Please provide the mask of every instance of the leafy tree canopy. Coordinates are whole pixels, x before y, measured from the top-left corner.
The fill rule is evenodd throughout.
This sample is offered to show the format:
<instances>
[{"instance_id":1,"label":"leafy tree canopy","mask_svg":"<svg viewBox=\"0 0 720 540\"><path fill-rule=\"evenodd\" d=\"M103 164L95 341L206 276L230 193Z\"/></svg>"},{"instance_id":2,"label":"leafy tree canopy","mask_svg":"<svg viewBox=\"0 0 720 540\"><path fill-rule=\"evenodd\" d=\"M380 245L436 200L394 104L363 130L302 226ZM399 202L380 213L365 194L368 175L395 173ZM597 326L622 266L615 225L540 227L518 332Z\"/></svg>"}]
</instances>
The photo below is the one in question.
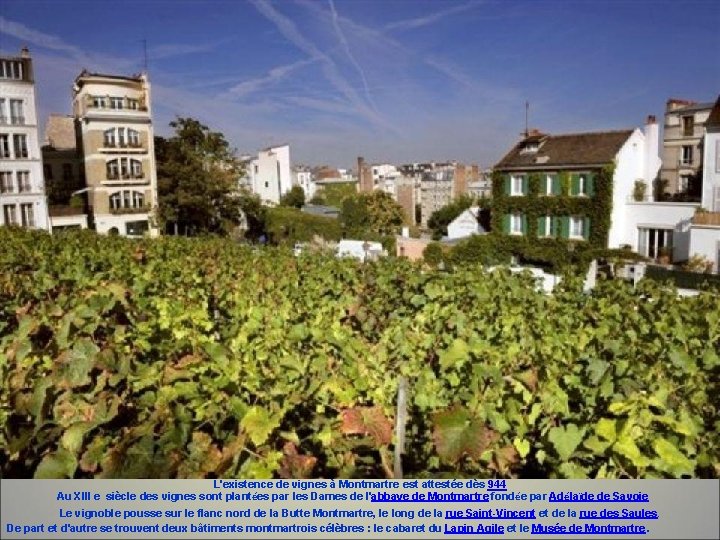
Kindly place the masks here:
<instances>
[{"instance_id":1,"label":"leafy tree canopy","mask_svg":"<svg viewBox=\"0 0 720 540\"><path fill-rule=\"evenodd\" d=\"M280 206L292 207L300 209L305 203L305 194L303 189L300 185L295 185L286 193L281 197L280 202Z\"/></svg>"},{"instance_id":2,"label":"leafy tree canopy","mask_svg":"<svg viewBox=\"0 0 720 540\"><path fill-rule=\"evenodd\" d=\"M175 224L175 229L193 233L227 233L241 223L243 205L255 206L252 196L239 190L237 181L244 173L240 163L234 156L227 141L222 133L212 131L196 119L179 117L169 124L176 132L168 139L156 136L155 143L158 175L159 217L161 222Z\"/></svg>"},{"instance_id":3,"label":"leafy tree canopy","mask_svg":"<svg viewBox=\"0 0 720 540\"><path fill-rule=\"evenodd\" d=\"M371 193L360 193L346 198L343 202L339 218L344 230L349 234L356 235L369 232L381 235L389 235L397 233L399 228L405 221L403 208L387 193L378 190Z\"/></svg>"}]
</instances>

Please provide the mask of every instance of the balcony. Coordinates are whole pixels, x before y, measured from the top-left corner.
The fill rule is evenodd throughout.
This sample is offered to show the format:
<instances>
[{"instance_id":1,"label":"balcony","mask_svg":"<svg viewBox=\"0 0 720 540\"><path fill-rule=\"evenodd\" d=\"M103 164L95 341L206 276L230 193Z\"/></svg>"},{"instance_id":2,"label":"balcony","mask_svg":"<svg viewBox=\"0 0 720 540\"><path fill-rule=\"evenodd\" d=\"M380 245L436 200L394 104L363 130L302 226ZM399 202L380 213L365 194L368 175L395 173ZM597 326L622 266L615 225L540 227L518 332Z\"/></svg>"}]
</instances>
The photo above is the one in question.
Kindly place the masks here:
<instances>
[{"instance_id":1,"label":"balcony","mask_svg":"<svg viewBox=\"0 0 720 540\"><path fill-rule=\"evenodd\" d=\"M126 181L141 180L145 179L144 173L142 171L134 173L128 173L116 174L108 173L106 176L106 181Z\"/></svg>"},{"instance_id":2,"label":"balcony","mask_svg":"<svg viewBox=\"0 0 720 540\"><path fill-rule=\"evenodd\" d=\"M720 212L696 212L693 217L692 220L693 225L703 225L720 226Z\"/></svg>"},{"instance_id":3,"label":"balcony","mask_svg":"<svg viewBox=\"0 0 720 540\"><path fill-rule=\"evenodd\" d=\"M149 205L144 205L144 206L133 208L111 208L110 213L114 215L141 214L148 213L151 209Z\"/></svg>"}]
</instances>

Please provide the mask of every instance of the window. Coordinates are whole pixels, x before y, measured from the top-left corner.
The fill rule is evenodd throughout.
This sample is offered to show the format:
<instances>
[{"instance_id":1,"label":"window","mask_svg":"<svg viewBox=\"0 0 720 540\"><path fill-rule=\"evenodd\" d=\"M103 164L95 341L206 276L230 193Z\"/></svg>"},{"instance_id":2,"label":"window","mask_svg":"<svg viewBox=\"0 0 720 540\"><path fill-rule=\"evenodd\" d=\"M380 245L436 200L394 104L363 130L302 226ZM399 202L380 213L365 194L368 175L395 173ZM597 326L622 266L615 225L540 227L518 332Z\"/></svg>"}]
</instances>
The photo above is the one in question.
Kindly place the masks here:
<instances>
[{"instance_id":1,"label":"window","mask_svg":"<svg viewBox=\"0 0 720 540\"><path fill-rule=\"evenodd\" d=\"M553 236L553 219L549 216L540 216L538 219L538 225L537 229L538 233L538 237L542 238L551 237Z\"/></svg>"},{"instance_id":2,"label":"window","mask_svg":"<svg viewBox=\"0 0 720 540\"><path fill-rule=\"evenodd\" d=\"M569 232L570 238L584 238L585 234L584 219L581 217L575 216L571 216L569 224L570 227Z\"/></svg>"},{"instance_id":3,"label":"window","mask_svg":"<svg viewBox=\"0 0 720 540\"><path fill-rule=\"evenodd\" d=\"M135 110L139 109L139 103L137 99L133 99L129 98L128 97L127 102L128 109Z\"/></svg>"},{"instance_id":4,"label":"window","mask_svg":"<svg viewBox=\"0 0 720 540\"><path fill-rule=\"evenodd\" d=\"M694 132L694 116L683 116L682 119L683 136L693 136Z\"/></svg>"},{"instance_id":5,"label":"window","mask_svg":"<svg viewBox=\"0 0 720 540\"><path fill-rule=\"evenodd\" d=\"M133 190L124 190L111 194L109 198L110 206L111 210L128 209L141 209L145 207L144 195L142 192Z\"/></svg>"},{"instance_id":6,"label":"window","mask_svg":"<svg viewBox=\"0 0 720 540\"><path fill-rule=\"evenodd\" d=\"M120 110L123 109L123 98L119 97L110 97L109 102L110 100L110 109Z\"/></svg>"},{"instance_id":7,"label":"window","mask_svg":"<svg viewBox=\"0 0 720 540\"><path fill-rule=\"evenodd\" d=\"M13 143L15 154L15 159L22 158L28 158L29 156L27 141L27 136L23 134L13 134Z\"/></svg>"},{"instance_id":8,"label":"window","mask_svg":"<svg viewBox=\"0 0 720 540\"><path fill-rule=\"evenodd\" d=\"M123 128L119 128L117 129L118 141L118 145L121 147L125 147L126 145L125 129Z\"/></svg>"},{"instance_id":9,"label":"window","mask_svg":"<svg viewBox=\"0 0 720 540\"><path fill-rule=\"evenodd\" d=\"M20 205L21 208L22 224L25 227L34 227L35 225L33 203L25 203Z\"/></svg>"},{"instance_id":10,"label":"window","mask_svg":"<svg viewBox=\"0 0 720 540\"><path fill-rule=\"evenodd\" d=\"M510 219L510 234L521 235L523 234L523 222L522 215L518 214L511 214Z\"/></svg>"},{"instance_id":11,"label":"window","mask_svg":"<svg viewBox=\"0 0 720 540\"><path fill-rule=\"evenodd\" d=\"M578 177L578 195L585 196L589 195L588 186L588 176L585 174L580 174Z\"/></svg>"},{"instance_id":12,"label":"window","mask_svg":"<svg viewBox=\"0 0 720 540\"><path fill-rule=\"evenodd\" d=\"M11 158L10 152L9 139L10 136L7 134L0 134L0 158Z\"/></svg>"},{"instance_id":13,"label":"window","mask_svg":"<svg viewBox=\"0 0 720 540\"><path fill-rule=\"evenodd\" d=\"M16 205L4 205L3 208L4 221L6 225L13 225L18 223L17 218L16 209Z\"/></svg>"},{"instance_id":14,"label":"window","mask_svg":"<svg viewBox=\"0 0 720 540\"><path fill-rule=\"evenodd\" d=\"M52 180L53 178L53 170L51 165L49 164L44 164L43 167L44 174L44 178L47 180Z\"/></svg>"},{"instance_id":15,"label":"window","mask_svg":"<svg viewBox=\"0 0 720 540\"><path fill-rule=\"evenodd\" d=\"M6 124L7 122L7 117L5 113L5 106L6 102L5 98L0 98L0 124Z\"/></svg>"},{"instance_id":16,"label":"window","mask_svg":"<svg viewBox=\"0 0 720 540\"><path fill-rule=\"evenodd\" d=\"M511 196L519 196L524 194L524 183L525 177L522 175L515 175L511 177Z\"/></svg>"},{"instance_id":17,"label":"window","mask_svg":"<svg viewBox=\"0 0 720 540\"><path fill-rule=\"evenodd\" d=\"M116 144L116 140L115 129L113 128L104 131L104 146L107 147L114 147Z\"/></svg>"},{"instance_id":18,"label":"window","mask_svg":"<svg viewBox=\"0 0 720 540\"><path fill-rule=\"evenodd\" d=\"M63 180L71 180L73 177L72 164L68 163L64 163L63 165L62 163L62 172Z\"/></svg>"},{"instance_id":19,"label":"window","mask_svg":"<svg viewBox=\"0 0 720 540\"><path fill-rule=\"evenodd\" d=\"M666 253L672 260L673 242L673 231L670 229L646 228L638 228L639 235L638 250L641 255L651 258L658 258Z\"/></svg>"},{"instance_id":20,"label":"window","mask_svg":"<svg viewBox=\"0 0 720 540\"><path fill-rule=\"evenodd\" d=\"M127 134L128 142L131 147L139 147L140 145L140 139L139 132L135 130L131 129L127 129Z\"/></svg>"},{"instance_id":21,"label":"window","mask_svg":"<svg viewBox=\"0 0 720 540\"><path fill-rule=\"evenodd\" d=\"M693 161L693 147L689 145L683 145L682 148L681 160L681 164L686 165L691 165Z\"/></svg>"},{"instance_id":22,"label":"window","mask_svg":"<svg viewBox=\"0 0 720 540\"><path fill-rule=\"evenodd\" d=\"M27 193L31 191L30 176L29 171L17 171L16 174L18 189L18 193Z\"/></svg>"},{"instance_id":23,"label":"window","mask_svg":"<svg viewBox=\"0 0 720 540\"><path fill-rule=\"evenodd\" d=\"M23 112L23 101L18 99L10 99L10 123L14 125L21 125L25 124L25 118Z\"/></svg>"},{"instance_id":24,"label":"window","mask_svg":"<svg viewBox=\"0 0 720 540\"><path fill-rule=\"evenodd\" d=\"M129 236L140 236L149 230L148 220L143 220L141 221L134 221L126 223L126 234Z\"/></svg>"},{"instance_id":25,"label":"window","mask_svg":"<svg viewBox=\"0 0 720 540\"><path fill-rule=\"evenodd\" d=\"M14 193L14 183L13 181L12 172L8 171L0 172L0 193Z\"/></svg>"},{"instance_id":26,"label":"window","mask_svg":"<svg viewBox=\"0 0 720 540\"><path fill-rule=\"evenodd\" d=\"M119 175L118 162L117 158L108 162L106 166L107 178L110 180L118 179Z\"/></svg>"},{"instance_id":27,"label":"window","mask_svg":"<svg viewBox=\"0 0 720 540\"><path fill-rule=\"evenodd\" d=\"M106 106L106 98L101 96L93 96L93 107L98 108L105 108Z\"/></svg>"},{"instance_id":28,"label":"window","mask_svg":"<svg viewBox=\"0 0 720 540\"><path fill-rule=\"evenodd\" d=\"M23 65L21 61L0 60L0 78L13 79L19 80L23 78Z\"/></svg>"},{"instance_id":29,"label":"window","mask_svg":"<svg viewBox=\"0 0 720 540\"><path fill-rule=\"evenodd\" d=\"M548 174L546 177L545 190L545 194L547 195L551 195L554 193L553 189L554 185L554 181L555 175Z\"/></svg>"},{"instance_id":30,"label":"window","mask_svg":"<svg viewBox=\"0 0 720 540\"><path fill-rule=\"evenodd\" d=\"M141 162L137 160L132 160L130 161L131 165L131 169L132 175L135 178L141 178L143 177L142 166Z\"/></svg>"},{"instance_id":31,"label":"window","mask_svg":"<svg viewBox=\"0 0 720 540\"><path fill-rule=\"evenodd\" d=\"M682 175L679 177L678 184L678 193L686 193L688 190L690 182L690 175Z\"/></svg>"}]
</instances>

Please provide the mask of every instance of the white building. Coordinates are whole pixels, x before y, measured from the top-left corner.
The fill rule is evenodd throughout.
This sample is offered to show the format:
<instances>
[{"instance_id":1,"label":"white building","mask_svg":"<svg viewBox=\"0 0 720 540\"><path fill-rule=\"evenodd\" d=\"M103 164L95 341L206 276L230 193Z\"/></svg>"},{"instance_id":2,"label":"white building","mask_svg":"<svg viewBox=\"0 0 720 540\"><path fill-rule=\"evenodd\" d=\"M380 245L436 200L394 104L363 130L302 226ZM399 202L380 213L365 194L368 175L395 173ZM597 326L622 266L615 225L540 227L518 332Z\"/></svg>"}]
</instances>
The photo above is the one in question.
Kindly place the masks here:
<instances>
[{"instance_id":1,"label":"white building","mask_svg":"<svg viewBox=\"0 0 720 540\"><path fill-rule=\"evenodd\" d=\"M449 223L447 228L448 232L448 239L453 240L468 237L477 234L485 234L486 232L480 223L480 213L481 209L478 207L471 207L462 212L456 219Z\"/></svg>"},{"instance_id":2,"label":"white building","mask_svg":"<svg viewBox=\"0 0 720 540\"><path fill-rule=\"evenodd\" d=\"M384 163L386 164L376 164L371 166L371 170L373 179L374 186L382 186L384 180L388 178L394 178L400 175L399 174L396 166L390 164Z\"/></svg>"},{"instance_id":3,"label":"white building","mask_svg":"<svg viewBox=\"0 0 720 540\"><path fill-rule=\"evenodd\" d=\"M714 106L705 124L702 196L701 202L702 208L708 212L697 213L693 217L690 232L690 256L699 255L713 263L713 271L720 273L720 96Z\"/></svg>"},{"instance_id":4,"label":"white building","mask_svg":"<svg viewBox=\"0 0 720 540\"><path fill-rule=\"evenodd\" d=\"M306 202L311 199L316 195L317 187L313 174L309 167L297 166L293 168L293 185L298 185L304 190Z\"/></svg>"},{"instance_id":5,"label":"white building","mask_svg":"<svg viewBox=\"0 0 720 540\"><path fill-rule=\"evenodd\" d=\"M268 148L259 152L257 158L252 159L248 165L248 174L253 192L259 196L263 202L275 204L279 203L281 197L291 189L293 184L293 178L290 165L290 145L281 145Z\"/></svg>"},{"instance_id":6,"label":"white building","mask_svg":"<svg viewBox=\"0 0 720 540\"><path fill-rule=\"evenodd\" d=\"M18 225L30 228L49 229L49 222L37 125L37 114L32 60L27 49L23 49L19 57L0 57L0 208L0 225Z\"/></svg>"}]
</instances>

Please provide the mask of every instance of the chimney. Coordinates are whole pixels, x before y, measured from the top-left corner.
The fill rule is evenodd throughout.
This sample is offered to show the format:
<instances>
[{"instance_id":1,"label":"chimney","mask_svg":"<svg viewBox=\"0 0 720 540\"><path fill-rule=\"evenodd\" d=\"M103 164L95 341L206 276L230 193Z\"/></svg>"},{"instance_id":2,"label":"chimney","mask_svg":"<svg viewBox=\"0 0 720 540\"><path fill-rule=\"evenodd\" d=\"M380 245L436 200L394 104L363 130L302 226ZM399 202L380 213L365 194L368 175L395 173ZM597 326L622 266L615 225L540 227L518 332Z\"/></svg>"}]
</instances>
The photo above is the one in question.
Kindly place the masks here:
<instances>
[{"instance_id":1,"label":"chimney","mask_svg":"<svg viewBox=\"0 0 720 540\"><path fill-rule=\"evenodd\" d=\"M696 104L696 102L689 100L684 99L670 98L666 104L666 111L670 112L692 105Z\"/></svg>"},{"instance_id":2,"label":"chimney","mask_svg":"<svg viewBox=\"0 0 720 540\"><path fill-rule=\"evenodd\" d=\"M655 179L658 173L661 163L659 155L659 128L655 115L648 115L646 121L644 128L645 147L644 158L644 179L649 188L648 191L652 193L652 183Z\"/></svg>"},{"instance_id":3,"label":"chimney","mask_svg":"<svg viewBox=\"0 0 720 540\"><path fill-rule=\"evenodd\" d=\"M25 46L21 49L20 56L22 58L30 58L30 52L27 46Z\"/></svg>"},{"instance_id":4,"label":"chimney","mask_svg":"<svg viewBox=\"0 0 720 540\"><path fill-rule=\"evenodd\" d=\"M466 169L465 165L461 164L457 164L455 167L453 182L453 186L454 190L453 197L456 198L463 194L467 193L467 186Z\"/></svg>"}]
</instances>

